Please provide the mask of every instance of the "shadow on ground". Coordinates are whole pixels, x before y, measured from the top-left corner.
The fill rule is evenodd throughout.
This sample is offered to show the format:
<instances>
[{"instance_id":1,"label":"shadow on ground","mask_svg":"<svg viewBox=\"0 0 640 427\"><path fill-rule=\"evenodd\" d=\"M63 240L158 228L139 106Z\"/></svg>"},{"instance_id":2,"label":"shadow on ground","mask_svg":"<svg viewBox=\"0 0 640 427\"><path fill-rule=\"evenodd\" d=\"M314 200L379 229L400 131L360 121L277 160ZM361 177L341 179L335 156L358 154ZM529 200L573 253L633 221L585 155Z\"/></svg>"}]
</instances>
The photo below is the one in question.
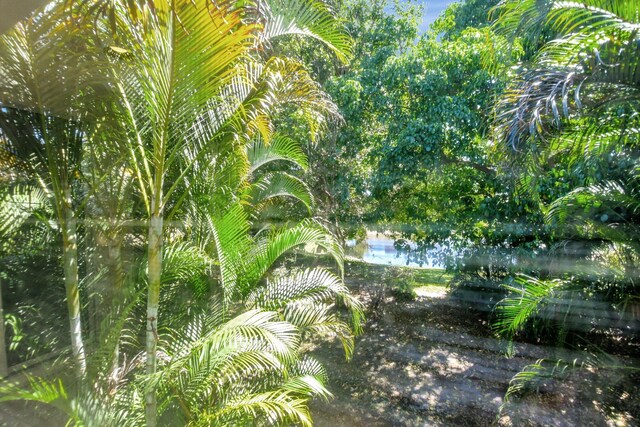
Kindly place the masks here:
<instances>
[{"instance_id":1,"label":"shadow on ground","mask_svg":"<svg viewBox=\"0 0 640 427\"><path fill-rule=\"evenodd\" d=\"M321 427L352 426L485 426L489 425L580 426L633 425L637 422L629 413L608 409L597 403L595 393L609 390L620 378L602 377L590 372L573 375L562 381L548 381L540 385L539 393L533 393L506 405L501 417L497 416L510 380L524 367L542 358L571 360L582 355L578 352L529 344L516 344L516 357L504 357L504 344L494 338L490 326L479 314L461 306L444 292L430 291L420 294L414 303L395 303L391 297L380 296L380 279L384 267L347 263L345 281L369 307L368 319L364 335L358 339L355 356L347 363L339 343L317 347L313 352L327 367L330 374L330 388L336 398L328 402L312 402L312 414L316 425Z\"/></svg>"}]
</instances>

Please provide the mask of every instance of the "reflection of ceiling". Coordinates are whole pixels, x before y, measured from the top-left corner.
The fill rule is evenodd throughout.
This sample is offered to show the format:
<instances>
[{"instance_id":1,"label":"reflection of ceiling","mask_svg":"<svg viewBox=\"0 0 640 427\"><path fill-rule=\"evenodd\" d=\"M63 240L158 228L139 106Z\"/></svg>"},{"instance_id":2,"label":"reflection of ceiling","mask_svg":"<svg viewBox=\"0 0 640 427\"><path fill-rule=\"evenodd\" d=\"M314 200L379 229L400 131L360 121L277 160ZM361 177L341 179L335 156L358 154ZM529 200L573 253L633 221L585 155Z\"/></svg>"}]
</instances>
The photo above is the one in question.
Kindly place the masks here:
<instances>
[{"instance_id":1,"label":"reflection of ceiling","mask_svg":"<svg viewBox=\"0 0 640 427\"><path fill-rule=\"evenodd\" d=\"M49 1L45 0L0 0L0 33L3 33L15 25L19 20L28 16L37 8L45 5Z\"/></svg>"}]
</instances>

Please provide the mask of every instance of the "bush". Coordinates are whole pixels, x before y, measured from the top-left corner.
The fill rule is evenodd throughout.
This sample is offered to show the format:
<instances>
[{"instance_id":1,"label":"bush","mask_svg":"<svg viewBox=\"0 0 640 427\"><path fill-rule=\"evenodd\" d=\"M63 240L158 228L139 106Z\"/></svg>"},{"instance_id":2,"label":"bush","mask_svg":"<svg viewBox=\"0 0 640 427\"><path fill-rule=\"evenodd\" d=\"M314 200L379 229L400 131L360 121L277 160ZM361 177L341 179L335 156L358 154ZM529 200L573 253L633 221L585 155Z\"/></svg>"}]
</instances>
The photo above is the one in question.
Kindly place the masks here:
<instances>
[{"instance_id":1,"label":"bush","mask_svg":"<svg viewBox=\"0 0 640 427\"><path fill-rule=\"evenodd\" d=\"M383 281L385 286L397 302L410 302L416 299L417 295L413 289L417 285L415 272L408 269L403 269L390 267L385 269L383 276Z\"/></svg>"},{"instance_id":2,"label":"bush","mask_svg":"<svg viewBox=\"0 0 640 427\"><path fill-rule=\"evenodd\" d=\"M405 282L401 282L393 287L392 287L390 291L395 300L399 302L410 302L416 300L417 295L413 289L414 284Z\"/></svg>"}]
</instances>

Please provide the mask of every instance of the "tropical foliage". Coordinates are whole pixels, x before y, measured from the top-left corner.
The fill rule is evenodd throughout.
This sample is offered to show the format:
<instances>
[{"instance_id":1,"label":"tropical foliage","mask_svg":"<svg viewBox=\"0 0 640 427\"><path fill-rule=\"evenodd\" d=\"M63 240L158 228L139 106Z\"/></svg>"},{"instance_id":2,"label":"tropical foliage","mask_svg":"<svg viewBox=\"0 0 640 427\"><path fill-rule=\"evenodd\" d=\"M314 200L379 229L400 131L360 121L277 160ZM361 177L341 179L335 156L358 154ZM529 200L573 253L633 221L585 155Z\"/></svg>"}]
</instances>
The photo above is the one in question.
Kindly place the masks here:
<instances>
[{"instance_id":1,"label":"tropical foliage","mask_svg":"<svg viewBox=\"0 0 640 427\"><path fill-rule=\"evenodd\" d=\"M499 17L495 27L512 37L524 37L529 45L541 45L537 52L505 93L497 108L497 140L504 144L505 156L523 164L527 174L518 184L538 202L546 222L565 249L556 253L576 266L533 270L529 273L543 278L520 276L516 286L508 286L509 294L497 307L497 330L512 338L516 332L545 325L556 333L559 341L575 344L575 334L586 338L578 346L588 351L601 351L604 331L610 328L627 329L637 316L637 286L634 279L638 261L636 172L638 159L637 149L638 91L640 82L635 71L638 65L638 8L631 2L506 2L497 12ZM507 395L512 395L524 384L523 379L555 371L539 364L524 370L512 383ZM549 191L541 181L551 172L567 175L563 185ZM630 369L615 363L602 369Z\"/></svg>"},{"instance_id":2,"label":"tropical foliage","mask_svg":"<svg viewBox=\"0 0 640 427\"><path fill-rule=\"evenodd\" d=\"M640 125L640 10L636 2L617 0L469 0L453 4L424 32L420 26L422 10L417 1L313 0L57 0L21 22L0 38L0 268L11 361L17 363L48 352L57 356L54 375L1 384L0 400L33 400L54 406L74 425L311 425L310 400L331 398L327 371L309 349L326 340L339 340L347 360L356 352L356 336L364 331L364 306L350 293L344 279L345 242L365 239L370 230L391 234L411 261L423 265L430 256L452 272L449 296L473 308L460 316L477 316L513 357L520 341L573 349L578 358L542 358L512 377L502 409L529 390L576 372L627 374L635 369L610 354L638 356L640 187L638 141ZM413 278L389 269L381 278L397 304L420 304ZM332 264L288 268L287 258L302 251L325 254Z\"/></svg>"},{"instance_id":3,"label":"tropical foliage","mask_svg":"<svg viewBox=\"0 0 640 427\"><path fill-rule=\"evenodd\" d=\"M599 284L590 284L592 291L622 308L630 306L636 293L629 273L634 270L637 258L634 183L634 173L637 156L635 148L638 104L634 94L638 88L637 76L632 72L638 59L635 49L637 20L635 9L625 2L581 5L550 2L543 10L537 10L537 5L507 4L497 24L513 29L515 13L538 17L558 37L544 45L535 58L530 71L523 72L520 79L506 94L501 104L497 130L501 140L507 144L513 155L526 160L532 169L522 184L534 193L540 188L534 178L543 174L537 172L555 163L565 166L572 173L580 172L582 179L550 201L549 194L538 196L548 224L552 225L560 237L569 241L580 241L583 248L583 257L594 257L599 261L591 275ZM522 282L528 284L527 294L535 287L547 293L555 287L532 279ZM590 282L586 276L563 281L566 288L577 281ZM540 302L547 299L541 294Z\"/></svg>"},{"instance_id":4,"label":"tropical foliage","mask_svg":"<svg viewBox=\"0 0 640 427\"><path fill-rule=\"evenodd\" d=\"M323 367L300 350L305 340L329 334L340 338L349 357L362 324L362 309L342 283L341 277L321 268L282 276L272 275L272 267L286 252L306 244L317 244L333 255L341 272L343 251L328 231L311 219L293 224L260 225L263 211L287 197L298 201L311 213L315 203L305 183L294 172L308 166L298 142L276 131L271 117L282 107L295 108L306 117L314 138L328 120L337 119L334 105L296 60L270 53L271 42L282 36L303 35L321 41L342 61L349 55L349 40L325 4L309 2L274 2L258 5L229 2L215 5L205 2L83 2L54 4L20 24L2 39L2 126L4 162L15 171L4 183L2 234L13 237L37 211L53 207L48 220L54 230L62 230L64 274L78 384L71 388L63 382L31 379L31 390L7 384L4 399L28 399L51 403L63 410L74 424L88 425L181 423L199 425L224 425L260 418L274 425L288 420L309 426L311 420L305 403L313 396L328 397ZM83 338L81 290L91 304L91 343ZM42 202L21 206L20 200L41 188ZM78 252L78 240L88 250L85 257ZM79 287L81 268L88 285ZM290 164L288 172L281 170L282 163Z\"/></svg>"}]
</instances>

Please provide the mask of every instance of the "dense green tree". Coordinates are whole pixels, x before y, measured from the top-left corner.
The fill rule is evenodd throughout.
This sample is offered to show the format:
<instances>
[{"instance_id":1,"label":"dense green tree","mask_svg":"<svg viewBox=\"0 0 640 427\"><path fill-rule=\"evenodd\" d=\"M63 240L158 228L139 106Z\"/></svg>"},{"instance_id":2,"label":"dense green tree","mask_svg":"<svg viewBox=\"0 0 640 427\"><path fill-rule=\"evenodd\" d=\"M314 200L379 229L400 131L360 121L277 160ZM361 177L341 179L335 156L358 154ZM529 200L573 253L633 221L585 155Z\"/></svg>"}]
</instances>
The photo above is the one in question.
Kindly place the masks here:
<instances>
[{"instance_id":1,"label":"dense green tree","mask_svg":"<svg viewBox=\"0 0 640 427\"><path fill-rule=\"evenodd\" d=\"M401 7L394 14L385 8L385 2L365 6L358 2L346 2L341 12L354 37L354 60L346 71L328 80L325 85L342 112L345 122L330 140L331 151L320 151L322 157L311 163L316 175L317 194L327 194L320 202L328 219L343 226L351 234L366 227L392 231L418 241L424 247L449 240L450 247L489 246L515 247L536 239L532 234L543 218L526 198L519 200L506 197L512 186L510 178L498 172L491 135L494 102L514 73L509 67L521 54L517 42L507 47L507 40L489 28L490 18L485 14L493 2L473 2L451 6L427 34L418 34L419 11L412 5ZM525 225L532 214L534 218L532 225ZM471 19L478 26L466 28Z\"/></svg>"},{"instance_id":2,"label":"dense green tree","mask_svg":"<svg viewBox=\"0 0 640 427\"><path fill-rule=\"evenodd\" d=\"M414 4L395 4L395 14L390 12L386 1L365 2L361 1L346 1L336 7L337 14L344 23L353 40L352 59L347 67L327 58L327 53L316 43L290 39L277 47L289 51L306 65L310 72L318 78L339 108L342 118L341 122L333 122L321 140L311 140L309 146L309 165L307 180L315 197L319 214L342 239L358 230L364 229L363 223L371 220L371 213L375 204L369 197L371 192L372 162L368 154L377 143L385 126L377 115L382 98L380 72L387 59L408 49L418 35L419 9ZM285 124L280 127L298 139L304 138L308 130L298 113L284 115L279 120Z\"/></svg>"},{"instance_id":3,"label":"dense green tree","mask_svg":"<svg viewBox=\"0 0 640 427\"><path fill-rule=\"evenodd\" d=\"M435 32L441 39L449 39L457 37L467 28L483 28L491 25L491 13L493 9L500 2L497 0L469 0L465 1L452 3L437 19L431 26L431 31Z\"/></svg>"}]
</instances>

